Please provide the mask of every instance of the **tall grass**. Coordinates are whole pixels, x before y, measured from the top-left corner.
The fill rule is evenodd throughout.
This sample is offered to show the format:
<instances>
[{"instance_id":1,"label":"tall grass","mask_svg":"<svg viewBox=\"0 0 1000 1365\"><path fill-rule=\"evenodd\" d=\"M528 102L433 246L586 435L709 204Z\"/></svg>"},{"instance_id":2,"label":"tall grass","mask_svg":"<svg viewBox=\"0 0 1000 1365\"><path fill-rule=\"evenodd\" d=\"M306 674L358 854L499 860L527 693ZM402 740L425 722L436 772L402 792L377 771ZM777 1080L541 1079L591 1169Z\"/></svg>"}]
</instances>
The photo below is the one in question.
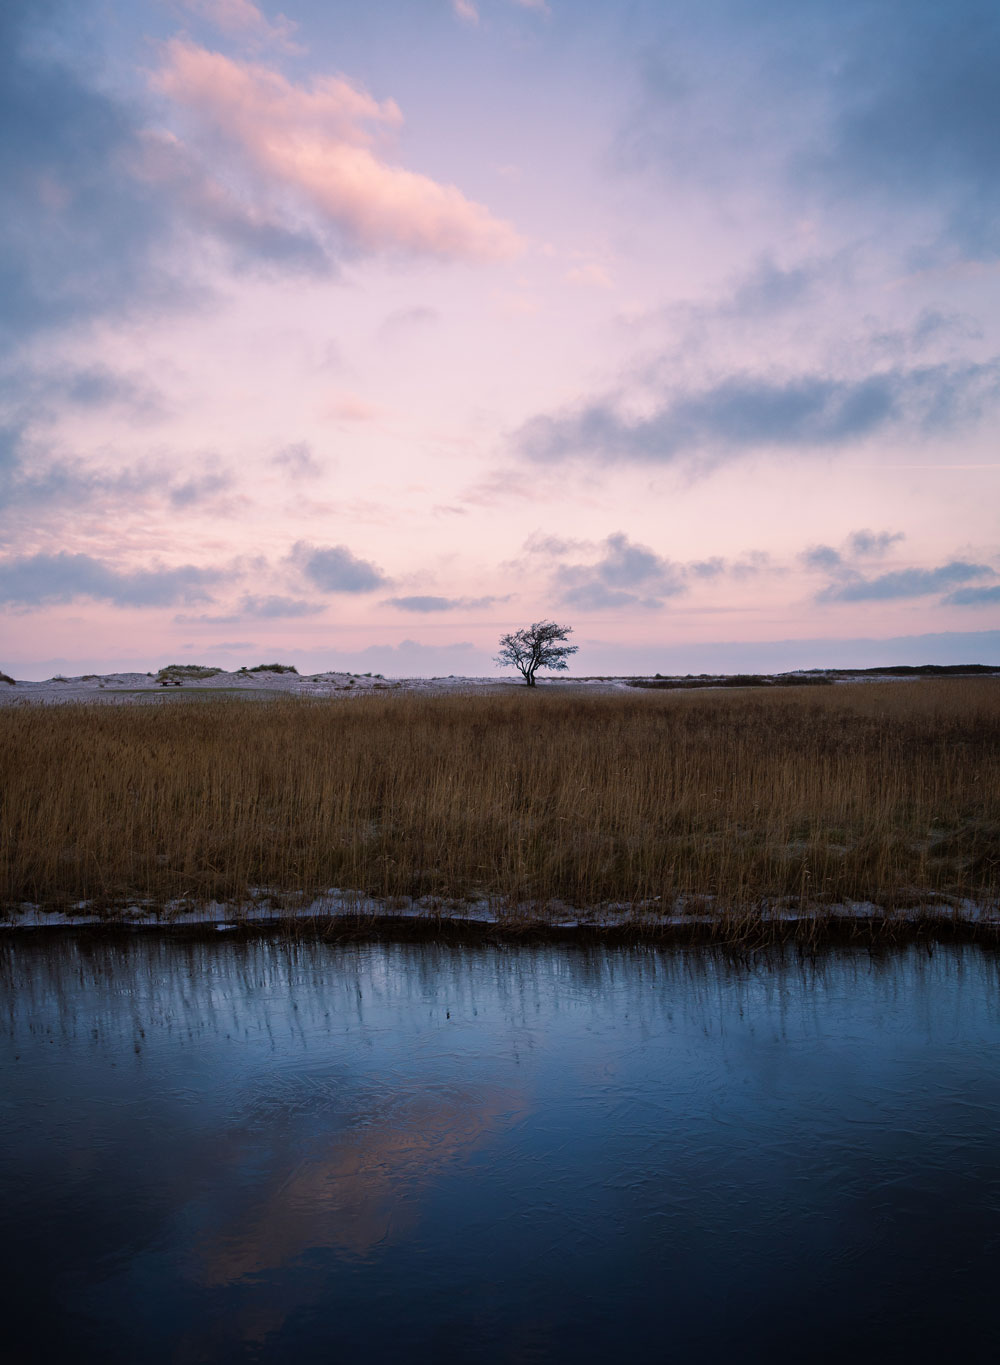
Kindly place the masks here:
<instances>
[{"instance_id":1,"label":"tall grass","mask_svg":"<svg viewBox=\"0 0 1000 1365\"><path fill-rule=\"evenodd\" d=\"M344 700L213 700L146 707L59 706L0 710L0 897L5 905L198 898L241 899L253 888L309 894L337 886L377 896L489 897L496 906L625 904L671 908L676 897L712 897L724 909L869 900L888 908L934 896L993 900L1000 889L1000 683L974 679L734 693L637 693L609 696L522 690L449 697L387 694Z\"/></svg>"}]
</instances>

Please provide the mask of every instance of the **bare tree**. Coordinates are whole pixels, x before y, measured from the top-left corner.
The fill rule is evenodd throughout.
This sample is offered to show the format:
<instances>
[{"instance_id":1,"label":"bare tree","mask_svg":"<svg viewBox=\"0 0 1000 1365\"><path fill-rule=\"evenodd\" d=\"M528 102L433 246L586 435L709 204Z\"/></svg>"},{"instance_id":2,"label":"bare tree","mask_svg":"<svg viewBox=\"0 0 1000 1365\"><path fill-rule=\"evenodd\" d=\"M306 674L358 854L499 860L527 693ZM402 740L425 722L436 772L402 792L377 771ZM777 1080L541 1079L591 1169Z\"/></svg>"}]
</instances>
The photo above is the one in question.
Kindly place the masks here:
<instances>
[{"instance_id":1,"label":"bare tree","mask_svg":"<svg viewBox=\"0 0 1000 1365\"><path fill-rule=\"evenodd\" d=\"M500 667L517 667L529 687L535 686L535 675L538 669L567 670L566 657L577 652L579 646L562 644L572 631L572 627L559 625L554 622L541 621L501 637L499 644L500 648L495 660Z\"/></svg>"}]
</instances>

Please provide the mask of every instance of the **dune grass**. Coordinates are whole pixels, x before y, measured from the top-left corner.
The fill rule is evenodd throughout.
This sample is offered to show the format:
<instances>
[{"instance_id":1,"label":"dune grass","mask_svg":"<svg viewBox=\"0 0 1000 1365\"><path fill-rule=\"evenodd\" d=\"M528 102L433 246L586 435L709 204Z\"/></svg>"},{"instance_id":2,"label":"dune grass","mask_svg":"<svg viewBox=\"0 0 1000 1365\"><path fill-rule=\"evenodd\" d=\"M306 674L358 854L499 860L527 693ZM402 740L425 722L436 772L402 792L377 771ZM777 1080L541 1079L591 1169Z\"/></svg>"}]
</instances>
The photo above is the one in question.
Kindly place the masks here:
<instances>
[{"instance_id":1,"label":"dune grass","mask_svg":"<svg viewBox=\"0 0 1000 1365\"><path fill-rule=\"evenodd\" d=\"M380 897L489 898L497 909L617 904L671 910L680 896L692 910L747 911L760 906L821 907L846 900L871 901L888 910L940 898L994 902L1000 890L1000 681L964 679L745 692L633 692L611 696L523 689L454 696L382 693L351 700L211 699L199 706L10 708L0 713L0 899L7 908L26 902L56 907L87 899L109 908L135 900L241 900L253 887L306 896L337 886Z\"/></svg>"}]
</instances>

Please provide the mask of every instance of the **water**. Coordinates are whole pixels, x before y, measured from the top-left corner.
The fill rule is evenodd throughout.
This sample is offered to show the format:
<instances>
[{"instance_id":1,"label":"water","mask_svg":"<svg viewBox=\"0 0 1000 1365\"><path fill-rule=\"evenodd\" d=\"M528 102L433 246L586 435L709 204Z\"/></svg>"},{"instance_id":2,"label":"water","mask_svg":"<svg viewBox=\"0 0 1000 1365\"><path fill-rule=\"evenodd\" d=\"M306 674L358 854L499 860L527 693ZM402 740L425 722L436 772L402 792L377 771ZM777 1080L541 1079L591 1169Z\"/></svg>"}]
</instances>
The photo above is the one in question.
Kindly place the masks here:
<instances>
[{"instance_id":1,"label":"water","mask_svg":"<svg viewBox=\"0 0 1000 1365\"><path fill-rule=\"evenodd\" d=\"M182 943L152 936L116 941L22 938L4 948L6 1017L1 1031L0 1237L6 1359L119 1362L370 1361L782 1361L996 1359L993 1310L1000 1243L1000 981L997 956L973 947L909 948L881 955L834 949L809 962L787 952L738 963L706 950L292 943L275 939Z\"/></svg>"}]
</instances>

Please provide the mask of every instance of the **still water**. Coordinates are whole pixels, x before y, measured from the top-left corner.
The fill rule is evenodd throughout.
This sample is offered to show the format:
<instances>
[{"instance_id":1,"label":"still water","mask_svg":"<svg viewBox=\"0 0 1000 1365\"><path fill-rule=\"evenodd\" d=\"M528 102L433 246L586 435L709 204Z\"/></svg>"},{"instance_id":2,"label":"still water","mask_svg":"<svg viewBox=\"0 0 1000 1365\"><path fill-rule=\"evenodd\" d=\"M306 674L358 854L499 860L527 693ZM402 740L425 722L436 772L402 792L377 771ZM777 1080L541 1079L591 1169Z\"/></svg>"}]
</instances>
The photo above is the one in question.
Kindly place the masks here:
<instances>
[{"instance_id":1,"label":"still water","mask_svg":"<svg viewBox=\"0 0 1000 1365\"><path fill-rule=\"evenodd\" d=\"M3 949L0 1229L5 1359L119 1362L756 1361L996 1359L996 1278L1000 1263L1000 958L976 947L830 950L809 961L786 951L739 962L704 949L382 944L345 946L273 939L180 942L152 936L118 940L20 938Z\"/></svg>"}]
</instances>

